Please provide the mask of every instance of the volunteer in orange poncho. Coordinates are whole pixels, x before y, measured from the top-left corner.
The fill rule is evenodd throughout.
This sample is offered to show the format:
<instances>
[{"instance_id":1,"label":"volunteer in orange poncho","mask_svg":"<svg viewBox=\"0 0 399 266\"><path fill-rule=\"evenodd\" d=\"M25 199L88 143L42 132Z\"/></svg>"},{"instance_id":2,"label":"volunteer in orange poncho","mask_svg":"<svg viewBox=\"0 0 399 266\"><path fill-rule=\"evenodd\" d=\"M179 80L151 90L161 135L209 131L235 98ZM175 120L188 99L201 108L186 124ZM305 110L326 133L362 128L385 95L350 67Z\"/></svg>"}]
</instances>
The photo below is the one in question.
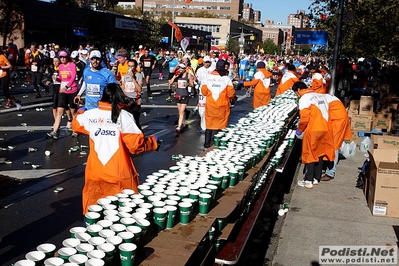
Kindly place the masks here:
<instances>
[{"instance_id":1,"label":"volunteer in orange poncho","mask_svg":"<svg viewBox=\"0 0 399 266\"><path fill-rule=\"evenodd\" d=\"M79 110L72 122L72 128L74 132L89 135L89 139L90 153L88 157L85 173L85 185L82 192L83 214L87 212L89 205L96 204L98 199L110 195L114 195L121 192L124 189L132 189L137 193L137 187L139 182L137 173L130 154L137 154L145 151L158 150L159 144L157 136L144 137L143 133L138 128L132 115L125 110L121 110L119 106L125 102L125 96L118 84L112 83L105 87L102 98L99 102L99 107L87 111Z\"/></svg>"},{"instance_id":2,"label":"volunteer in orange poncho","mask_svg":"<svg viewBox=\"0 0 399 266\"><path fill-rule=\"evenodd\" d=\"M298 82L293 85L292 90L296 92L300 97L299 102L299 111L300 119L296 133L298 138L302 138L302 161L305 165L306 172L303 180L298 181L298 185L307 188L313 188L313 184L317 184L321 178L323 163L323 158L329 161L333 161L335 157L335 150L332 126L330 122L329 111L329 104L327 96L323 94L316 93L308 89L306 85L302 82Z\"/></svg>"},{"instance_id":3,"label":"volunteer in orange poncho","mask_svg":"<svg viewBox=\"0 0 399 266\"><path fill-rule=\"evenodd\" d=\"M321 181L328 181L334 178L336 170L336 166L338 162L339 154L339 150L343 142L351 139L352 137L349 118L345 107L341 101L336 97L329 94L326 94L329 104L329 117L332 128L333 136L334 140L335 158L333 162L328 162L327 165L325 174L322 176Z\"/></svg>"},{"instance_id":4,"label":"volunteer in orange poncho","mask_svg":"<svg viewBox=\"0 0 399 266\"><path fill-rule=\"evenodd\" d=\"M266 70L265 67L266 67L264 62L261 61L257 63L256 68L256 72L254 75L253 79L251 81L245 82L241 80L239 81L240 85L247 87L251 86L255 86L254 89L253 108L256 108L269 104L271 98L270 93L270 85L271 81L272 73Z\"/></svg>"},{"instance_id":5,"label":"volunteer in orange poncho","mask_svg":"<svg viewBox=\"0 0 399 266\"><path fill-rule=\"evenodd\" d=\"M319 70L314 67L316 66L309 66L310 73L312 74L311 85L312 90L317 93L325 94L326 92L326 82Z\"/></svg>"},{"instance_id":6,"label":"volunteer in orange poncho","mask_svg":"<svg viewBox=\"0 0 399 266\"><path fill-rule=\"evenodd\" d=\"M227 127L230 114L230 101L235 102L237 98L235 92L231 79L228 76L228 71L225 67L226 60L218 60L215 69L202 84L201 89L202 94L206 97L205 114L205 119L206 127L204 148L209 148L212 144L212 138L214 133Z\"/></svg>"},{"instance_id":7,"label":"volunteer in orange poncho","mask_svg":"<svg viewBox=\"0 0 399 266\"><path fill-rule=\"evenodd\" d=\"M288 69L284 75L282 77L278 85L278 87L275 96L277 96L281 94L290 89L294 83L299 81L299 79L296 74L296 68L294 65L290 65L289 64Z\"/></svg>"}]
</instances>

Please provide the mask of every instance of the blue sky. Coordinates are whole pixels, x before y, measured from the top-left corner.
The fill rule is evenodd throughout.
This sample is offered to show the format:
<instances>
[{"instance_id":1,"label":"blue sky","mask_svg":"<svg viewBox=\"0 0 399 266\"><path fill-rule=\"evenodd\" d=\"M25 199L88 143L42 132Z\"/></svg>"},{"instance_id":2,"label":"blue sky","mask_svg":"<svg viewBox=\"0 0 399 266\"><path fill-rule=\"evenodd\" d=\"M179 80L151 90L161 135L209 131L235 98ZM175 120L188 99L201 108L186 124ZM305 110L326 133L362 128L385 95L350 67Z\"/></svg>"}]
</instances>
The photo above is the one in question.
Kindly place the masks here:
<instances>
[{"instance_id":1,"label":"blue sky","mask_svg":"<svg viewBox=\"0 0 399 266\"><path fill-rule=\"evenodd\" d=\"M313 1L311 0L245 0L245 3L252 4L252 9L261 11L261 20L263 24L266 19L270 20L274 20L275 23L280 22L287 25L287 18L289 14L295 13L299 10L305 10L306 13L308 13L308 8Z\"/></svg>"}]
</instances>

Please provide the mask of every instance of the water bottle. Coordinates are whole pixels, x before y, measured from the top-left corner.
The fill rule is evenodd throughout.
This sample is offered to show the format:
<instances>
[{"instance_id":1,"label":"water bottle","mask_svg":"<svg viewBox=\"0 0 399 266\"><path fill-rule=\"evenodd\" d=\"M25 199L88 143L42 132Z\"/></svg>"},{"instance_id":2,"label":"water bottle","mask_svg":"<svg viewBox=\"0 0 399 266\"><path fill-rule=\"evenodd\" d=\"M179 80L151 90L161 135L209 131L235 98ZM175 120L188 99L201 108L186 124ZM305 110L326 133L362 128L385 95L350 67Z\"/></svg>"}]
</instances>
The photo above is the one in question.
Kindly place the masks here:
<instances>
[{"instance_id":1,"label":"water bottle","mask_svg":"<svg viewBox=\"0 0 399 266\"><path fill-rule=\"evenodd\" d=\"M371 140L367 135L367 138L366 136L362 142L361 141L360 149L362 152L366 152L366 151L370 150L371 144Z\"/></svg>"}]
</instances>

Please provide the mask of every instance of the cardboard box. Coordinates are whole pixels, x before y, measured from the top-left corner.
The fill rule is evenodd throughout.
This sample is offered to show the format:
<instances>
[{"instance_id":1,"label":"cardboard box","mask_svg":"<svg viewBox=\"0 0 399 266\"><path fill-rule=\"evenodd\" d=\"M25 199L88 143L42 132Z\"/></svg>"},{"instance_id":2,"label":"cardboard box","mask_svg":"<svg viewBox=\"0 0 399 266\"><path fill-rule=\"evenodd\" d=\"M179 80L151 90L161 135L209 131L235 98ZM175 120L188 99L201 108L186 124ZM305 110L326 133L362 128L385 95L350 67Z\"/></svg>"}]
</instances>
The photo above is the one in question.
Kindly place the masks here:
<instances>
[{"instance_id":1,"label":"cardboard box","mask_svg":"<svg viewBox=\"0 0 399 266\"><path fill-rule=\"evenodd\" d=\"M372 123L373 117L372 115L364 115L361 114L357 115L353 115L351 119L351 128L352 130L363 131L370 131L372 127Z\"/></svg>"},{"instance_id":2,"label":"cardboard box","mask_svg":"<svg viewBox=\"0 0 399 266\"><path fill-rule=\"evenodd\" d=\"M373 97L369 96L361 96L359 107L359 114L368 115L373 115L374 111L374 101Z\"/></svg>"},{"instance_id":3,"label":"cardboard box","mask_svg":"<svg viewBox=\"0 0 399 266\"><path fill-rule=\"evenodd\" d=\"M370 159L370 179L368 185L368 206L372 214L376 216L392 217L399 218L399 165L397 161L398 150L388 149L390 150L376 149L373 154L369 153ZM396 160L392 163L395 156ZM391 162L385 162L389 159Z\"/></svg>"},{"instance_id":4,"label":"cardboard box","mask_svg":"<svg viewBox=\"0 0 399 266\"><path fill-rule=\"evenodd\" d=\"M358 131L355 130L351 130L352 136L352 141L357 144L358 136Z\"/></svg>"},{"instance_id":5,"label":"cardboard box","mask_svg":"<svg viewBox=\"0 0 399 266\"><path fill-rule=\"evenodd\" d=\"M360 101L361 100L351 100L349 106L349 110L354 110L359 111Z\"/></svg>"},{"instance_id":6,"label":"cardboard box","mask_svg":"<svg viewBox=\"0 0 399 266\"><path fill-rule=\"evenodd\" d=\"M399 149L399 137L392 136L386 135L379 136L381 135L377 136L375 136L371 139L374 141L374 145L379 149Z\"/></svg>"},{"instance_id":7,"label":"cardboard box","mask_svg":"<svg viewBox=\"0 0 399 266\"><path fill-rule=\"evenodd\" d=\"M358 115L359 114L358 110L348 109L347 113L348 111L348 117L351 118L354 116L352 115Z\"/></svg>"},{"instance_id":8,"label":"cardboard box","mask_svg":"<svg viewBox=\"0 0 399 266\"><path fill-rule=\"evenodd\" d=\"M392 114L390 113L378 113L380 114L375 114L373 120L373 125L372 127L376 129L382 129L382 131L386 132L390 132L392 127Z\"/></svg>"}]
</instances>

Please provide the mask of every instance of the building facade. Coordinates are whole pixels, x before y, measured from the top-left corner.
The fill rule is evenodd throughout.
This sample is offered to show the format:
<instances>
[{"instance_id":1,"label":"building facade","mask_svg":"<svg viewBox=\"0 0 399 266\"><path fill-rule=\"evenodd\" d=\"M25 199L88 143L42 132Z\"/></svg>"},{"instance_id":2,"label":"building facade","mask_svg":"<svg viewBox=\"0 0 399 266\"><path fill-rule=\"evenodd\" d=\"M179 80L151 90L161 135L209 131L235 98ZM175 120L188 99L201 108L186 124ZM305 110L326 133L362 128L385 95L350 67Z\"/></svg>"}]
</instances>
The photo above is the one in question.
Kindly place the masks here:
<instances>
[{"instance_id":1,"label":"building facade","mask_svg":"<svg viewBox=\"0 0 399 266\"><path fill-rule=\"evenodd\" d=\"M291 25L296 27L297 28L304 28L309 26L309 20L307 16L305 14L305 10L297 10L297 13L295 14L289 14L287 20L287 25Z\"/></svg>"},{"instance_id":2,"label":"building facade","mask_svg":"<svg viewBox=\"0 0 399 266\"><path fill-rule=\"evenodd\" d=\"M175 17L179 16L182 12L189 13L197 13L202 11L211 14L217 15L222 18L227 18L235 16L238 14L242 14L242 11L244 0L193 0L189 3L186 3L186 0L135 0L135 6L142 9L144 11L154 11L160 15L164 12L170 12L174 13Z\"/></svg>"}]
</instances>

